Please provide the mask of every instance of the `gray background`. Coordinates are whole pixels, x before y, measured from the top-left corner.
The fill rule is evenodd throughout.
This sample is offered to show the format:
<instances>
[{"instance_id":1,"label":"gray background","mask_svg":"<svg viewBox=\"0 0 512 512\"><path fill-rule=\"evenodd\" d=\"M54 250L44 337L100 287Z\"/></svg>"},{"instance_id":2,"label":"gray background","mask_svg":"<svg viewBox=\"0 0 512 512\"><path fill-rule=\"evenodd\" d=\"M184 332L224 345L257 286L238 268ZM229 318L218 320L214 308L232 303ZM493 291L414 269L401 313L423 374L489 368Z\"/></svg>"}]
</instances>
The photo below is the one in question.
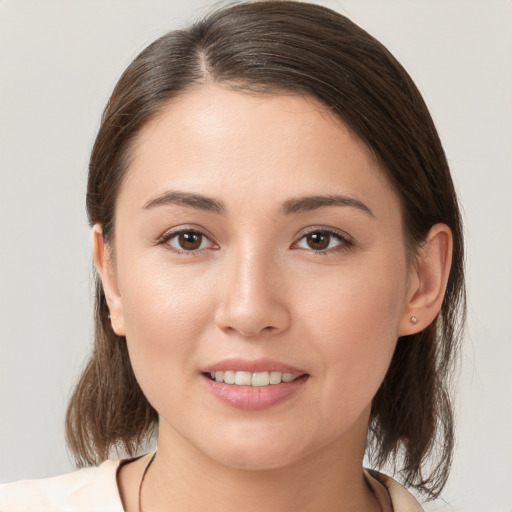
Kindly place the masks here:
<instances>
[{"instance_id":1,"label":"gray background","mask_svg":"<svg viewBox=\"0 0 512 512\"><path fill-rule=\"evenodd\" d=\"M84 198L88 155L99 123L100 113L118 76L138 51L163 32L184 25L215 5L207 0L183 2L161 1L0 0L0 481L54 475L74 468L64 445L63 418L68 395L91 345L91 287L90 238L85 215ZM469 317L458 396L458 448L452 475L443 498L453 506L439 509L469 512L512 511L512 439L512 340L510 322L512 315L512 199L512 2L503 0L341 0L321 3L343 12L382 41L408 69L422 91L440 131L464 208L468 249Z\"/></svg>"}]
</instances>

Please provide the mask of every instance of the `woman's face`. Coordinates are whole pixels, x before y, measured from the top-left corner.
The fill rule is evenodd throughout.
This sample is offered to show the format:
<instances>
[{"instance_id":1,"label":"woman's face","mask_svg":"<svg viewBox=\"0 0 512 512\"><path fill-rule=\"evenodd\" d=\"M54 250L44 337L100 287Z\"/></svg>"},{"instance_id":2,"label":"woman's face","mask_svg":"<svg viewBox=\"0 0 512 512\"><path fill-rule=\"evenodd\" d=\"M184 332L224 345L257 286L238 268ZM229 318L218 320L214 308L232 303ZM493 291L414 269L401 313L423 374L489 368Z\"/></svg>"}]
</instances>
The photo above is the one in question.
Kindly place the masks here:
<instances>
[{"instance_id":1,"label":"woman's face","mask_svg":"<svg viewBox=\"0 0 512 512\"><path fill-rule=\"evenodd\" d=\"M385 375L404 319L410 284L399 199L370 152L360 140L313 99L297 95L249 95L212 85L192 90L172 102L157 119L143 129L116 204L115 263L110 282L103 276L115 329L126 336L134 371L145 394L160 416L160 436L229 466L252 468L280 467L327 450L335 453L353 447L364 448L370 403Z\"/></svg>"}]
</instances>

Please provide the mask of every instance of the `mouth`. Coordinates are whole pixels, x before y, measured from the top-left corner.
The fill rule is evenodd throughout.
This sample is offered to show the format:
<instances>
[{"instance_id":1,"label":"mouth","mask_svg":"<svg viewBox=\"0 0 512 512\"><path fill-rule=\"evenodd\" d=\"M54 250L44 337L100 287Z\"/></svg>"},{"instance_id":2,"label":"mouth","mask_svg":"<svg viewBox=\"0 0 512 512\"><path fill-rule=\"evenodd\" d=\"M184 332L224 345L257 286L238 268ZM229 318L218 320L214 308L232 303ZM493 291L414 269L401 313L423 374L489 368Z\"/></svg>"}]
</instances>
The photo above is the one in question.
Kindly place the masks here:
<instances>
[{"instance_id":1,"label":"mouth","mask_svg":"<svg viewBox=\"0 0 512 512\"><path fill-rule=\"evenodd\" d=\"M299 396L310 376L308 373L288 365L269 359L250 360L239 358L231 358L231 359L219 362L205 368L201 372L208 389L215 397L231 407L239 409L256 411L266 409Z\"/></svg>"},{"instance_id":2,"label":"mouth","mask_svg":"<svg viewBox=\"0 0 512 512\"><path fill-rule=\"evenodd\" d=\"M239 370L227 370L225 371L220 370L208 372L205 375L213 381L230 385L239 386L264 387L269 386L279 385L283 383L290 383L301 377L305 376L307 374L296 374L287 372L273 371L252 372Z\"/></svg>"}]
</instances>

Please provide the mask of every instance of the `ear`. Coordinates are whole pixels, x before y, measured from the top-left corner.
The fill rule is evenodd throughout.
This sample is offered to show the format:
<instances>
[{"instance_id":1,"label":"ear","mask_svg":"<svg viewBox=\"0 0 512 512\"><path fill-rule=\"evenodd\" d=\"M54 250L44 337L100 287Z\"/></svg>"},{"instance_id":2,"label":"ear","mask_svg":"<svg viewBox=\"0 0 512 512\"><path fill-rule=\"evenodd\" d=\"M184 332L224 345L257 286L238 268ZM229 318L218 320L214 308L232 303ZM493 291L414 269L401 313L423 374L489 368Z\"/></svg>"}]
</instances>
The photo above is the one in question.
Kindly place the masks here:
<instances>
[{"instance_id":1,"label":"ear","mask_svg":"<svg viewBox=\"0 0 512 512\"><path fill-rule=\"evenodd\" d=\"M452 232L446 224L436 224L431 229L425 241L421 247L415 263L411 270L408 293L406 303L399 327L399 336L414 334L421 331L433 322L440 310L444 296L451 266L453 241Z\"/></svg>"},{"instance_id":2,"label":"ear","mask_svg":"<svg viewBox=\"0 0 512 512\"><path fill-rule=\"evenodd\" d=\"M118 336L125 336L125 326L121 295L118 288L117 279L114 265L106 243L103 237L102 228L100 224L95 224L92 229L93 241L93 255L95 266L101 278L102 284L110 314L111 324L114 331Z\"/></svg>"}]
</instances>

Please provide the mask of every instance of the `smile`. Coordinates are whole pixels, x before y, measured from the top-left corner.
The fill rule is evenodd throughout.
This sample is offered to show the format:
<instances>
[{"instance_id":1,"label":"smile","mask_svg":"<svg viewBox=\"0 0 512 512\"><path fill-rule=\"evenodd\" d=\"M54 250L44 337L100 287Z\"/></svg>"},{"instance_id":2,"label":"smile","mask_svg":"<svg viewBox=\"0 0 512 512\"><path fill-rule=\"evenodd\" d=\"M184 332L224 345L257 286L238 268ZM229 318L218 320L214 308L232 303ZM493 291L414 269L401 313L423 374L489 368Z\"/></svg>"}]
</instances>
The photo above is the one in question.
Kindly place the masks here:
<instances>
[{"instance_id":1,"label":"smile","mask_svg":"<svg viewBox=\"0 0 512 512\"><path fill-rule=\"evenodd\" d=\"M290 373L275 371L252 372L244 371L226 370L228 371L213 371L208 373L210 379L216 382L239 386L243 386L262 387L266 386L292 382L301 376Z\"/></svg>"}]
</instances>

